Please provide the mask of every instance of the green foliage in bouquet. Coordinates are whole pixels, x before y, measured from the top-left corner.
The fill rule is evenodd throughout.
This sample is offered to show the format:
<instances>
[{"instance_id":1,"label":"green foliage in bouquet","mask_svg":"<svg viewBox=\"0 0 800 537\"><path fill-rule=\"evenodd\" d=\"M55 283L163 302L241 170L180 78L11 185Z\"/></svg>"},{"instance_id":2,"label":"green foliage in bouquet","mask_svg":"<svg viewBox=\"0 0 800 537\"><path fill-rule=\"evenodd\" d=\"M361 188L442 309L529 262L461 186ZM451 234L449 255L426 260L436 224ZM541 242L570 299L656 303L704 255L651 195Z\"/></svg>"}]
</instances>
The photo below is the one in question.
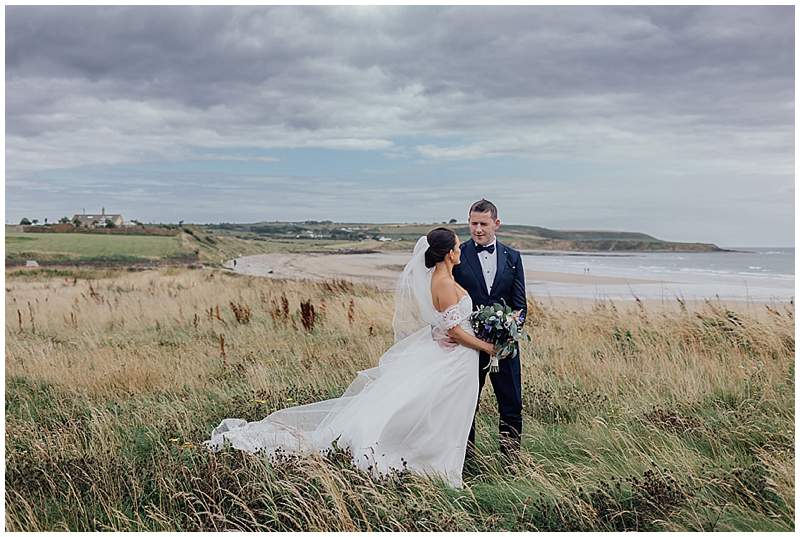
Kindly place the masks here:
<instances>
[{"instance_id":1,"label":"green foliage in bouquet","mask_svg":"<svg viewBox=\"0 0 800 537\"><path fill-rule=\"evenodd\" d=\"M501 299L501 303L495 303L489 306L482 306L471 315L471 321L476 337L493 344L497 347L497 354L492 357L489 368L490 372L497 372L499 368L499 360L513 356L519 341L523 337L530 341L530 336L523 331L524 317L521 313L518 318L513 309Z\"/></svg>"}]
</instances>

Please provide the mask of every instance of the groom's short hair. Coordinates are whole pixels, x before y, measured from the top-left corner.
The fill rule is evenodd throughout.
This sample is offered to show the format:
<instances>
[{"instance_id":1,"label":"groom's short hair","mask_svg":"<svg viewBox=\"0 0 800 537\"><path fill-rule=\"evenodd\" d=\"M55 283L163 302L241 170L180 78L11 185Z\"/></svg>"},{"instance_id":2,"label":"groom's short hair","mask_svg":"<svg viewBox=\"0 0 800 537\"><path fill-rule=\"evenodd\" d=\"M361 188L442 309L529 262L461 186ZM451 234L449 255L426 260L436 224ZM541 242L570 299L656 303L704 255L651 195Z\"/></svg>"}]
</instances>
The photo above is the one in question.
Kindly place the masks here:
<instances>
[{"instance_id":1,"label":"groom's short hair","mask_svg":"<svg viewBox=\"0 0 800 537\"><path fill-rule=\"evenodd\" d=\"M481 213L490 212L493 219L497 219L498 212L496 207L493 203L488 200L482 198L482 199L472 204L469 213L476 212Z\"/></svg>"}]
</instances>

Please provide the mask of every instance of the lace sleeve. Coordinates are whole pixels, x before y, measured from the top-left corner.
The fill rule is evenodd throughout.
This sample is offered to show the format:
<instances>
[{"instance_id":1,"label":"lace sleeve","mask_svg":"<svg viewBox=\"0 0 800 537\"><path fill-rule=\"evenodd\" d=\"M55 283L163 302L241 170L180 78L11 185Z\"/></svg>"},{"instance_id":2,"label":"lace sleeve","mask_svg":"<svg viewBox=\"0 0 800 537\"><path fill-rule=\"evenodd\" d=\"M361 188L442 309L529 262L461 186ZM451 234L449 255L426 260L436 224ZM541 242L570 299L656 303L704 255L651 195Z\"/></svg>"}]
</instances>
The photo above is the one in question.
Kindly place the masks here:
<instances>
[{"instance_id":1,"label":"lace sleeve","mask_svg":"<svg viewBox=\"0 0 800 537\"><path fill-rule=\"evenodd\" d=\"M439 317L436 324L431 326L432 334L433 339L443 348L449 350L457 346L457 343L449 337L448 332L450 329L460 324L462 320L462 315L459 309L459 303L448 308L443 312L437 312Z\"/></svg>"},{"instance_id":2,"label":"lace sleeve","mask_svg":"<svg viewBox=\"0 0 800 537\"><path fill-rule=\"evenodd\" d=\"M458 325L462 320L459 309L459 303L453 305L448 308L442 313L441 326L442 330L447 331L454 327Z\"/></svg>"}]
</instances>

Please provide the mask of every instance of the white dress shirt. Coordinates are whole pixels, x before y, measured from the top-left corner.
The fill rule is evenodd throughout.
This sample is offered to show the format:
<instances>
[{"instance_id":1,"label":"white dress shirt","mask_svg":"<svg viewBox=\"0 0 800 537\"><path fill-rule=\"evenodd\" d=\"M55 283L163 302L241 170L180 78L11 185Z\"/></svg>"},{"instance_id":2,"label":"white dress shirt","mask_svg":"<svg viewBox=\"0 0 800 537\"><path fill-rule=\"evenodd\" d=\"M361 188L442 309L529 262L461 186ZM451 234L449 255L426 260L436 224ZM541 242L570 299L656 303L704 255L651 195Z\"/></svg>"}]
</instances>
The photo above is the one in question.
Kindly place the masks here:
<instances>
[{"instance_id":1,"label":"white dress shirt","mask_svg":"<svg viewBox=\"0 0 800 537\"><path fill-rule=\"evenodd\" d=\"M485 246L495 245L494 253L490 253L485 250L477 253L482 269L483 276L485 280L487 291L490 295L497 267L497 250L496 239Z\"/></svg>"}]
</instances>

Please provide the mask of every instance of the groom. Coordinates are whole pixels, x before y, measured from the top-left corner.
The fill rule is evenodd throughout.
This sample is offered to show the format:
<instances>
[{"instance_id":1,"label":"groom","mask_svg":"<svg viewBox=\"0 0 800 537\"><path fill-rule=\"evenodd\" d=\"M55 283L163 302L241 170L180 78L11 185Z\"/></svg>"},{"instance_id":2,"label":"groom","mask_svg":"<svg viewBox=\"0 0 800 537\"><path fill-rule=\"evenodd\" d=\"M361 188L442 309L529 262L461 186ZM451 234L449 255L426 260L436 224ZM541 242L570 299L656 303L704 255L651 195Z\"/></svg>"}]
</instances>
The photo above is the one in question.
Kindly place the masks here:
<instances>
[{"instance_id":1,"label":"groom","mask_svg":"<svg viewBox=\"0 0 800 537\"><path fill-rule=\"evenodd\" d=\"M496 240L495 234L500 225L496 206L488 200L482 199L472 205L469 212L469 225L472 239L461 244L461 263L454 267L453 275L457 283L468 291L475 308L505 301L513 309L519 311L523 319L527 312L524 272L520 253ZM499 427L501 452L514 459L519 451L522 426L522 397L519 347L512 356L499 361L499 372L488 374L498 402L500 421ZM479 361L479 397L486 379L489 356L481 351ZM475 447L475 422L473 418L466 455L467 461L473 456Z\"/></svg>"}]
</instances>

